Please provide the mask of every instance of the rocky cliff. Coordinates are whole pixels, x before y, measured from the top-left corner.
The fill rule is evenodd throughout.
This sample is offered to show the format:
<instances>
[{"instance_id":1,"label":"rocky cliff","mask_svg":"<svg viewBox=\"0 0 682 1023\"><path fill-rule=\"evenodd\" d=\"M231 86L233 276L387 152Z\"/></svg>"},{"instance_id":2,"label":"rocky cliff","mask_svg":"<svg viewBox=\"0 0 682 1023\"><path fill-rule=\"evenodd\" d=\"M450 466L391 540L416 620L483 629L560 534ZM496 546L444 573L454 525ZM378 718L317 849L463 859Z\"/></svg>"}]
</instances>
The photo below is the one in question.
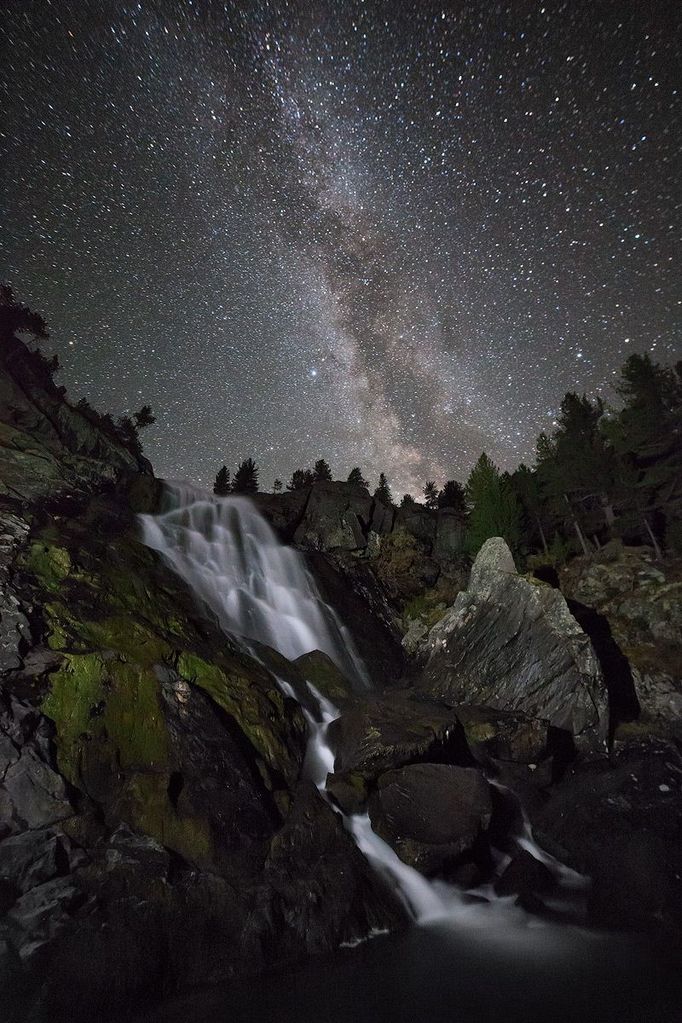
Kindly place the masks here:
<instances>
[{"instance_id":1,"label":"rocky cliff","mask_svg":"<svg viewBox=\"0 0 682 1023\"><path fill-rule=\"evenodd\" d=\"M674 945L682 928L679 867L682 761L674 739L679 679L673 664L679 607L676 577L631 551L573 567L563 578L568 601L548 583L520 575L503 541L489 541L469 574L460 554L460 524L449 514L384 508L362 488L328 483L283 496L259 495L256 502L284 539L305 550L319 587L352 631L374 681L374 692L359 697L325 655L313 652L290 662L268 650L258 662L225 633L158 556L140 543L135 514L156 508L160 487L144 458L97 417L73 407L16 338L5 338L0 373L0 954L6 1004L18 1019L96 1018L180 990L263 971L407 923L405 906L360 852L333 805L350 814L361 812L406 865L468 887L488 882L535 912L550 912L542 899L555 882L516 842L523 823L516 789L542 841L556 856L594 877L589 914L598 924L642 928ZM300 695L309 681L343 710L328 732L336 757L327 785L331 804L306 779L303 767L310 708L285 695L273 671ZM419 626L411 644L399 643L410 622ZM512 859L501 875L499 850Z\"/></svg>"}]
</instances>

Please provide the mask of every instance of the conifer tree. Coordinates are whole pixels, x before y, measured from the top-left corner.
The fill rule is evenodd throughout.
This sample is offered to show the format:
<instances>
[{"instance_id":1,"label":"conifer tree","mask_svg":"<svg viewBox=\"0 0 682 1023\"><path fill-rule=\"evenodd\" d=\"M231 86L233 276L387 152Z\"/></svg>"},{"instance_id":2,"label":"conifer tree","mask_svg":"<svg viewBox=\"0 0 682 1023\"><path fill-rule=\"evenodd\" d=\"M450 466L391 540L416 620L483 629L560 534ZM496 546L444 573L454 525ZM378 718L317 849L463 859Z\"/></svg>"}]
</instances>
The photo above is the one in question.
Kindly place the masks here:
<instances>
[{"instance_id":1,"label":"conifer tree","mask_svg":"<svg viewBox=\"0 0 682 1023\"><path fill-rule=\"evenodd\" d=\"M453 510L463 519L467 514L466 497L463 487L456 480L448 480L438 495L437 500L437 506L440 508L447 508Z\"/></svg>"},{"instance_id":2,"label":"conifer tree","mask_svg":"<svg viewBox=\"0 0 682 1023\"><path fill-rule=\"evenodd\" d=\"M415 498L411 494L407 493L402 496L400 507L403 508L408 508L413 507L416 503Z\"/></svg>"},{"instance_id":3,"label":"conifer tree","mask_svg":"<svg viewBox=\"0 0 682 1023\"><path fill-rule=\"evenodd\" d=\"M249 493L254 493L258 491L258 480L259 470L252 458L249 458L242 461L234 474L232 486L232 492L240 494Z\"/></svg>"},{"instance_id":4,"label":"conifer tree","mask_svg":"<svg viewBox=\"0 0 682 1023\"><path fill-rule=\"evenodd\" d=\"M213 488L213 493L217 496L226 496L231 492L232 486L231 488L230 472L224 464L216 476Z\"/></svg>"},{"instance_id":5,"label":"conifer tree","mask_svg":"<svg viewBox=\"0 0 682 1023\"><path fill-rule=\"evenodd\" d=\"M151 425L156 422L156 417L152 414L151 406L145 404L133 417L134 424L137 430L143 429Z\"/></svg>"},{"instance_id":6,"label":"conifer tree","mask_svg":"<svg viewBox=\"0 0 682 1023\"><path fill-rule=\"evenodd\" d=\"M330 467L324 459L318 459L315 464L313 470L313 478L315 482L330 481L332 480L332 476Z\"/></svg>"},{"instance_id":7,"label":"conifer tree","mask_svg":"<svg viewBox=\"0 0 682 1023\"><path fill-rule=\"evenodd\" d=\"M392 492L388 483L386 475L382 472L379 477L379 483L377 488L374 493L374 498L379 500L388 507L392 506L393 502Z\"/></svg>"},{"instance_id":8,"label":"conifer tree","mask_svg":"<svg viewBox=\"0 0 682 1023\"><path fill-rule=\"evenodd\" d=\"M354 467L351 471L348 476L347 482L356 485L368 488L369 485L367 480L363 477L361 469L358 467Z\"/></svg>"},{"instance_id":9,"label":"conifer tree","mask_svg":"<svg viewBox=\"0 0 682 1023\"><path fill-rule=\"evenodd\" d=\"M434 481L428 481L423 488L423 493L426 500L426 507L432 510L436 510L438 507L438 489Z\"/></svg>"},{"instance_id":10,"label":"conifer tree","mask_svg":"<svg viewBox=\"0 0 682 1023\"><path fill-rule=\"evenodd\" d=\"M273 493L278 494L282 492L283 486L282 481L278 478L274 480L273 487Z\"/></svg>"},{"instance_id":11,"label":"conifer tree","mask_svg":"<svg viewBox=\"0 0 682 1023\"><path fill-rule=\"evenodd\" d=\"M314 481L312 472L309 470L296 469L293 473L287 487L288 491L293 491L305 488L312 485Z\"/></svg>"},{"instance_id":12,"label":"conifer tree","mask_svg":"<svg viewBox=\"0 0 682 1023\"><path fill-rule=\"evenodd\" d=\"M521 510L515 495L509 483L502 480L498 469L484 452L472 470L466 485L466 495L471 507L466 535L466 545L471 554L476 554L486 539L496 536L503 537L513 552L518 552L521 539Z\"/></svg>"}]
</instances>

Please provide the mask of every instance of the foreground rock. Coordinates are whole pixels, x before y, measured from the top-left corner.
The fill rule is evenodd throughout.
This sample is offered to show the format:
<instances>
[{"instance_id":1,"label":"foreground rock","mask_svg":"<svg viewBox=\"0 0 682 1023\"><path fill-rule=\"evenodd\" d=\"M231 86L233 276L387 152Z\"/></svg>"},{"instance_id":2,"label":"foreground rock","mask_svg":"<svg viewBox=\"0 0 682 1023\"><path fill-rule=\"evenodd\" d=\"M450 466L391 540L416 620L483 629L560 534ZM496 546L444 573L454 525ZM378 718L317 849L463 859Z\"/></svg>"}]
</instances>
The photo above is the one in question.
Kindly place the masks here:
<instances>
[{"instance_id":1,"label":"foreground rock","mask_svg":"<svg viewBox=\"0 0 682 1023\"><path fill-rule=\"evenodd\" d=\"M478 770L442 764L415 764L382 774L369 801L369 812L373 829L390 844L403 861L427 875L447 874L459 865L463 854L471 851L483 837L491 822L492 806L490 787Z\"/></svg>"},{"instance_id":2,"label":"foreground rock","mask_svg":"<svg viewBox=\"0 0 682 1023\"><path fill-rule=\"evenodd\" d=\"M606 736L606 706L603 676L589 639L572 616L561 593L551 587L518 576L509 548L499 537L485 542L473 566L468 589L459 594L452 608L429 634L430 657L418 684L429 693L458 703L477 704L520 713L566 731L575 738L597 742L597 735Z\"/></svg>"}]
</instances>

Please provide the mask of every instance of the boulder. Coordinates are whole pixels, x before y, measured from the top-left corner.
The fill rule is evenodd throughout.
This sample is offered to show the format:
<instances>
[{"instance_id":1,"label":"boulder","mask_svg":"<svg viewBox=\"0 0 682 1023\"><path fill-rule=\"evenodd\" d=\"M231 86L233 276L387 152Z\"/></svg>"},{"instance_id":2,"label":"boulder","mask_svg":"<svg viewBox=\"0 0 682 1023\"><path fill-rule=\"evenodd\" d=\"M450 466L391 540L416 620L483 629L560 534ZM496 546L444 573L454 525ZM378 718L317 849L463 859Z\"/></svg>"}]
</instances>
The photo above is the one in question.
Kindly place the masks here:
<instances>
[{"instance_id":1,"label":"boulder","mask_svg":"<svg viewBox=\"0 0 682 1023\"><path fill-rule=\"evenodd\" d=\"M522 896L535 895L541 895L549 892L557 886L557 880L549 869L526 850L522 850L514 856L494 885L495 892L500 896L518 895Z\"/></svg>"},{"instance_id":2,"label":"boulder","mask_svg":"<svg viewBox=\"0 0 682 1023\"><path fill-rule=\"evenodd\" d=\"M444 764L415 764L388 772L379 778L377 789L369 799L369 814L373 829L395 850L402 860L427 875L441 873L474 847L490 825L492 810L490 787L478 770Z\"/></svg>"},{"instance_id":3,"label":"boulder","mask_svg":"<svg viewBox=\"0 0 682 1023\"><path fill-rule=\"evenodd\" d=\"M590 641L571 614L561 593L545 584L518 576L510 550L501 538L492 538L483 545L473 566L468 589L458 595L452 608L429 634L430 657L418 684L429 693L456 703L475 704L523 714L569 732L573 736L593 739L599 732L605 737L606 723L605 688L601 670Z\"/></svg>"}]
</instances>

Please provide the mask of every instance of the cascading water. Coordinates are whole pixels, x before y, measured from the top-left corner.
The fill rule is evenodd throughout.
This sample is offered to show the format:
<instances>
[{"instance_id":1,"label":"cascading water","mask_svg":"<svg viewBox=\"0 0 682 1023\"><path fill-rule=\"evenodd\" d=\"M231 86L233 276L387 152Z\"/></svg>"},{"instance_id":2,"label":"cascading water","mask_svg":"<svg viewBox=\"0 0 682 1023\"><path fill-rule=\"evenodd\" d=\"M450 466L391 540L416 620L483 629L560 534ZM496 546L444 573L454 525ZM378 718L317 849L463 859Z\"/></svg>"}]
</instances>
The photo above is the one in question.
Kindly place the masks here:
<instances>
[{"instance_id":1,"label":"cascading water","mask_svg":"<svg viewBox=\"0 0 682 1023\"><path fill-rule=\"evenodd\" d=\"M160 553L200 600L216 615L223 630L231 635L272 647L291 661L312 650L321 650L329 656L356 689L368 688L369 679L350 635L333 610L322 599L300 553L282 544L250 500L240 497L219 498L186 484L166 484L161 513L140 516L144 542Z\"/></svg>"},{"instance_id":2,"label":"cascading water","mask_svg":"<svg viewBox=\"0 0 682 1023\"><path fill-rule=\"evenodd\" d=\"M203 1004L194 994L179 1020L203 1020L210 1016L245 1023L259 1019L319 1023L321 1003L331 1023L374 1023L379 1018L401 1023L423 1018L438 1023L479 1023L484 1019L505 1019L512 1023L544 1023L549 1019L580 1023L589 1018L622 1023L626 1019L673 1020L673 1016L648 1014L658 995L658 979L641 990L623 987L623 977L660 976L662 984L672 986L667 975L630 943L529 915L510 898L497 898L492 888L478 888L472 896L440 881L431 882L406 864L373 831L367 814L343 818L346 827L374 868L390 880L417 922L430 924L367 946L360 961L342 959L318 976L320 966L311 964L302 984L271 980L255 987L249 983L242 997L232 989ZM332 610L321 599L300 553L282 546L251 503L243 498L221 499L184 485L169 486L160 515L141 517L145 542L158 551L211 611L225 630L256 658L266 644L292 660L316 648L325 651L358 690L369 687L367 675L348 634ZM327 739L327 728L340 712L308 682L311 699L301 704L310 731L304 770L323 795L335 757ZM585 880L547 855L534 841L527 821L516 842L551 869L564 893L581 888ZM659 1004L675 1004L677 985L670 996L664 988ZM287 681L277 680L285 694L298 698ZM565 922L565 905L555 905Z\"/></svg>"},{"instance_id":3,"label":"cascading water","mask_svg":"<svg viewBox=\"0 0 682 1023\"><path fill-rule=\"evenodd\" d=\"M347 630L321 597L300 553L283 545L249 499L238 497L219 498L186 484L167 484L160 514L140 516L144 542L159 553L217 618L223 630L257 658L256 643L271 647L291 661L315 649L326 653L358 691L370 687L367 673ZM481 904L473 905L460 890L443 882L431 882L407 864L372 829L367 813L343 818L357 845L374 867L392 882L416 922L459 918L481 923ZM334 754L326 738L328 726L341 712L307 682L316 712L301 706L310 730L304 770L322 793L326 794L326 775L333 770ZM527 823L520 843L549 866L551 858L536 849ZM278 678L279 685L288 696L299 699L288 682Z\"/></svg>"}]
</instances>

